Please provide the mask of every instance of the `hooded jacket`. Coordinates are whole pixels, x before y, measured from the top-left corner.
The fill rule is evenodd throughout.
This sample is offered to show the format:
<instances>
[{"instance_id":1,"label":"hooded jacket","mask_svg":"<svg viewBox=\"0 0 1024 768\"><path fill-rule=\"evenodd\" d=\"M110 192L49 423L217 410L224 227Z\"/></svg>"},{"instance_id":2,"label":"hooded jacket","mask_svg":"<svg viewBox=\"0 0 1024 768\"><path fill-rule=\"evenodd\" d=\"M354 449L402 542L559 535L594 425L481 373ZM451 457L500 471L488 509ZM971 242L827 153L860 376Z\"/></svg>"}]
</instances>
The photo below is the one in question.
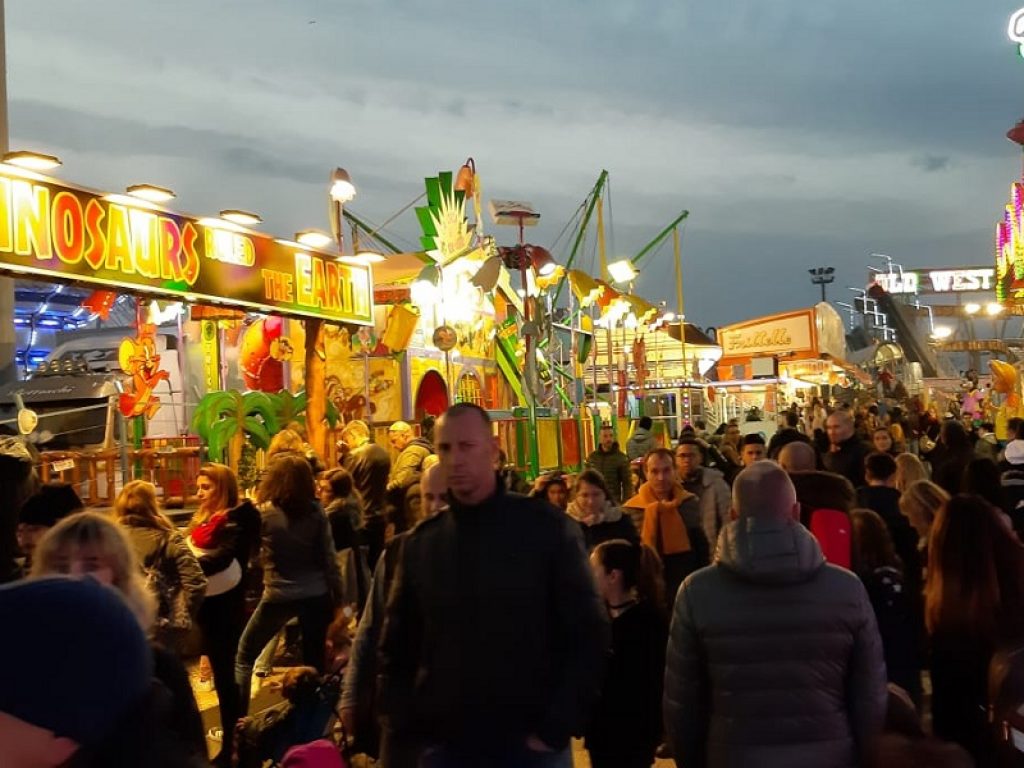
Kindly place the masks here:
<instances>
[{"instance_id":1,"label":"hooded jacket","mask_svg":"<svg viewBox=\"0 0 1024 768\"><path fill-rule=\"evenodd\" d=\"M654 448L654 438L649 430L641 427L636 427L633 433L628 439L626 449L627 456L630 461L646 456L647 453Z\"/></svg>"},{"instance_id":2,"label":"hooded jacket","mask_svg":"<svg viewBox=\"0 0 1024 768\"><path fill-rule=\"evenodd\" d=\"M597 471L602 475L610 491L614 501L623 502L629 498L633 492L632 474L629 457L621 451L617 442L612 444L611 449L605 452L600 446L588 456L586 463L588 467Z\"/></svg>"},{"instance_id":3,"label":"hooded jacket","mask_svg":"<svg viewBox=\"0 0 1024 768\"><path fill-rule=\"evenodd\" d=\"M882 727L887 698L885 668L880 637L865 588L853 573L826 563L814 536L796 522L743 518L727 525L719 539L716 563L693 574L682 585L675 602L667 652L664 705L667 738L680 768L742 766L765 768L800 766L853 767L868 762Z\"/></svg>"},{"instance_id":4,"label":"hooded jacket","mask_svg":"<svg viewBox=\"0 0 1024 768\"><path fill-rule=\"evenodd\" d=\"M185 595L190 615L195 619L205 594L207 580L196 557L189 548L183 536L178 531L161 528L141 518L126 516L119 521L131 544L141 566L145 569L156 569L164 573L170 582L178 584Z\"/></svg>"},{"instance_id":5,"label":"hooded jacket","mask_svg":"<svg viewBox=\"0 0 1024 768\"><path fill-rule=\"evenodd\" d=\"M639 536L630 516L624 515L623 510L610 501L606 501L605 507L598 519L593 519L586 517L578 501L574 499L570 502L566 511L569 516L579 523L588 554L600 544L607 541L618 539L624 539L634 543L639 541Z\"/></svg>"}]
</instances>

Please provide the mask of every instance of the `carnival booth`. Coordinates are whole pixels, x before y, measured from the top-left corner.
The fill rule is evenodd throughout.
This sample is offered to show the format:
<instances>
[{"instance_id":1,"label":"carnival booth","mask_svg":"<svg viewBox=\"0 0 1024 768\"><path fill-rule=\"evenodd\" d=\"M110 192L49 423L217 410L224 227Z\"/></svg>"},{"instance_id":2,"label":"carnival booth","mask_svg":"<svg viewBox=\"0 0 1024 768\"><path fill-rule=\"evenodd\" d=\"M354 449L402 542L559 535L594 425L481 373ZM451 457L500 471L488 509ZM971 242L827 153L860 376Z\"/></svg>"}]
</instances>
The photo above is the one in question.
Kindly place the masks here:
<instances>
[{"instance_id":1,"label":"carnival booth","mask_svg":"<svg viewBox=\"0 0 1024 768\"><path fill-rule=\"evenodd\" d=\"M338 252L255 232L260 217L240 211L223 211L220 217L198 218L172 211L154 200L174 197L168 190L142 185L128 189L131 194L110 194L74 186L18 165L11 160L0 165L0 271L16 278L15 326L18 332L20 381L0 389L0 421L8 431L18 431L42 453L41 476L75 482L89 503L109 504L118 483L131 476L153 480L168 501L184 502L204 451L211 460L228 461L238 470L244 451L266 447L272 434L298 418L319 451L326 442L330 408L316 391L317 368L325 362L324 325L351 335L373 321L372 273L366 264L339 262Z\"/></svg>"},{"instance_id":2,"label":"carnival booth","mask_svg":"<svg viewBox=\"0 0 1024 768\"><path fill-rule=\"evenodd\" d=\"M715 424L737 418L742 432L774 433L778 413L793 404L809 405L816 396L827 400L841 390L870 383L867 375L846 360L845 332L841 317L829 304L822 302L813 307L754 319L722 328L718 332L723 354L717 365L719 381L709 385L708 396Z\"/></svg>"}]
</instances>

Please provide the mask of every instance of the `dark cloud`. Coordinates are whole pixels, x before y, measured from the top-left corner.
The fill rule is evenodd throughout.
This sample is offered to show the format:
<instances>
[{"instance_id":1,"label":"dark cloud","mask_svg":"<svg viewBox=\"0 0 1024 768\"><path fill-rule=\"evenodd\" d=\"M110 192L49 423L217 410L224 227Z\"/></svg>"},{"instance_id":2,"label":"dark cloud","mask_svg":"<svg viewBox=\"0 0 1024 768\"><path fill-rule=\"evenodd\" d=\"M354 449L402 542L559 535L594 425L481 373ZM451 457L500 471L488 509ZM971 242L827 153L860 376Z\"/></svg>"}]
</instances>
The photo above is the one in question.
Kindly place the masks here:
<instances>
[{"instance_id":1,"label":"dark cloud","mask_svg":"<svg viewBox=\"0 0 1024 768\"><path fill-rule=\"evenodd\" d=\"M951 161L951 157L947 155L936 155L926 154L913 157L910 164L930 173L946 170L950 165Z\"/></svg>"}]
</instances>

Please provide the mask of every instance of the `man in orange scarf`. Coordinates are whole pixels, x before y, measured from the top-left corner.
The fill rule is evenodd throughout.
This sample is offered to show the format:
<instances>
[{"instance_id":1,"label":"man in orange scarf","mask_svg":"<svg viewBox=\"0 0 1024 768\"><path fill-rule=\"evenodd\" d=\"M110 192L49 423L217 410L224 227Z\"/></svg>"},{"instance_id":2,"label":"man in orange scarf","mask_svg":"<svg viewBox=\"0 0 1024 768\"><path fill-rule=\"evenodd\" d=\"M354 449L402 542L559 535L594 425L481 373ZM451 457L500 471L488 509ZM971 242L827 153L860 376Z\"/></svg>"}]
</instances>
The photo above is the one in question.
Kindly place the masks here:
<instances>
[{"instance_id":1,"label":"man in orange scarf","mask_svg":"<svg viewBox=\"0 0 1024 768\"><path fill-rule=\"evenodd\" d=\"M684 490L677 476L675 458L671 450L659 448L649 452L645 458L646 482L642 484L635 495L623 505L629 510L641 532L641 540L658 553L663 562L668 606L670 611L679 586L690 573L710 563L709 545L701 525L701 516L698 497Z\"/></svg>"}]
</instances>

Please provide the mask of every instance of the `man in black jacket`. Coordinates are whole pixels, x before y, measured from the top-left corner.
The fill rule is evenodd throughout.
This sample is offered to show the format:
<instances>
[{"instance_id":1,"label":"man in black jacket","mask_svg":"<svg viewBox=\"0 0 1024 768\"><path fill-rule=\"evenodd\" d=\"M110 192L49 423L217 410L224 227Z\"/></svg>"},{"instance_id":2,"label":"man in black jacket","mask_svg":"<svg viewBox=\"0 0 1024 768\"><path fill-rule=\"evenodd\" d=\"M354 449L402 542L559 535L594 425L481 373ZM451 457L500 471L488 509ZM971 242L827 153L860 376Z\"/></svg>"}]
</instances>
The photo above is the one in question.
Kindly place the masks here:
<instances>
[{"instance_id":1,"label":"man in black jacket","mask_svg":"<svg viewBox=\"0 0 1024 768\"><path fill-rule=\"evenodd\" d=\"M839 408L826 419L826 430L830 444L829 451L822 457L826 470L845 476L856 489L864 484L864 459L871 450L869 446L855 434L854 422L850 413Z\"/></svg>"},{"instance_id":2,"label":"man in black jacket","mask_svg":"<svg viewBox=\"0 0 1024 768\"><path fill-rule=\"evenodd\" d=\"M382 710L387 726L403 739L418 741L424 747L420 765L435 768L454 766L571 766L570 737L583 731L589 710L599 691L609 640L608 614L597 595L577 525L543 501L506 492L494 472L498 449L486 411L462 402L448 409L436 427L436 449L449 489L450 507L408 534L390 598L380 648Z\"/></svg>"},{"instance_id":3,"label":"man in black jacket","mask_svg":"<svg viewBox=\"0 0 1024 768\"><path fill-rule=\"evenodd\" d=\"M588 467L599 472L606 482L614 503L623 503L633 495L632 471L629 459L621 450L616 440L612 424L604 424L601 428L599 438L599 445L588 457L586 463Z\"/></svg>"},{"instance_id":4,"label":"man in black jacket","mask_svg":"<svg viewBox=\"0 0 1024 768\"><path fill-rule=\"evenodd\" d=\"M369 567L373 567L384 546L386 521L386 496L391 464L388 452L381 446L370 440L370 431L366 423L360 420L352 420L342 430L339 447L342 451L341 465L352 475L354 485L364 501L364 542L369 548Z\"/></svg>"}]
</instances>

